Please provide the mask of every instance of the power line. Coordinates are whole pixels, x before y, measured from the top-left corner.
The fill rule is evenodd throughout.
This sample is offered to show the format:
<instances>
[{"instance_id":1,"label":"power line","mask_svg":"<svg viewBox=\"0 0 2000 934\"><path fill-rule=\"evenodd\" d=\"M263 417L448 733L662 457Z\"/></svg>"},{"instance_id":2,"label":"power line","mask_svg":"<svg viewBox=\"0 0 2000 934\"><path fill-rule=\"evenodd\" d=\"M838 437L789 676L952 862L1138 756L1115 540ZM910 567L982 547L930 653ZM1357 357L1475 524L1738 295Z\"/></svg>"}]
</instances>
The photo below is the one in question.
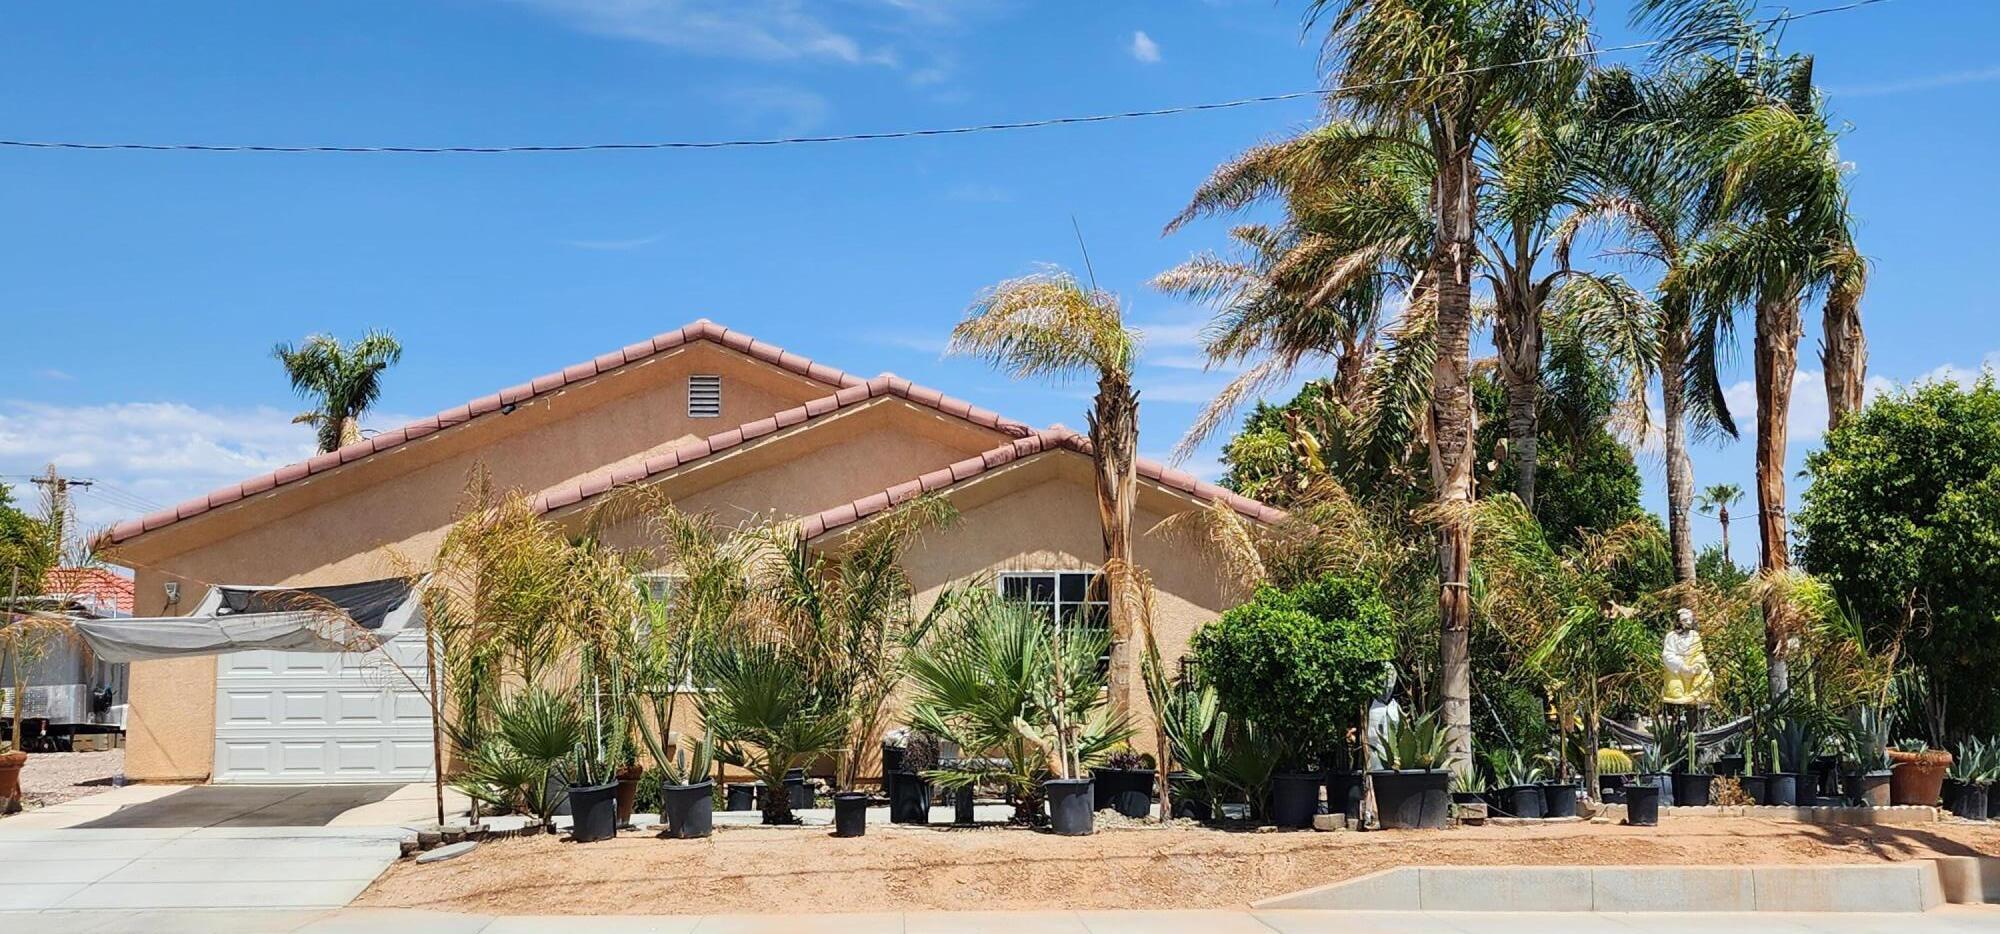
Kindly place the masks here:
<instances>
[{"instance_id":1,"label":"power line","mask_svg":"<svg viewBox=\"0 0 2000 934\"><path fill-rule=\"evenodd\" d=\"M1410 77L1387 81L1294 91L1221 101L1149 109L950 127L827 135L715 140L658 141L621 143L537 144L491 146L301 145L100 142L0 139L0 147L27 149L114 151L297 154L509 154L730 149L940 137L1064 126L1082 125L1224 110L1323 96L1340 96L1371 89L1395 87L1431 78ZM1670 40L1656 39L1446 72L1442 77L1454 77L1656 47ZM1773 26L1880 4L1890 0L1854 0L1846 4L1755 20L1750 25ZM1713 38L1725 38L1735 33L1717 33Z\"/></svg>"}]
</instances>

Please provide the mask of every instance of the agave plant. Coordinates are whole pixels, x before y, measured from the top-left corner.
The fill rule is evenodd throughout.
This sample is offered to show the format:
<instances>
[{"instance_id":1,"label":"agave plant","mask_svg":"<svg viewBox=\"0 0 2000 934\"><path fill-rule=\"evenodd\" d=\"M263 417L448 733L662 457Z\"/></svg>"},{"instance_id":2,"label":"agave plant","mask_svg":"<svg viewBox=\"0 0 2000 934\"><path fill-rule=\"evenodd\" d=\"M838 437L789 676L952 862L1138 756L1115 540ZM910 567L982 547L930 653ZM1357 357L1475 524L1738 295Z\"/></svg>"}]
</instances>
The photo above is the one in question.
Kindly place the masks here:
<instances>
[{"instance_id":1,"label":"agave plant","mask_svg":"<svg viewBox=\"0 0 2000 934\"><path fill-rule=\"evenodd\" d=\"M1972 736L1961 742L1957 748L1954 758L1947 770L1947 775L1968 785L1984 788L1993 784L2000 776L2000 744Z\"/></svg>"},{"instance_id":2,"label":"agave plant","mask_svg":"<svg viewBox=\"0 0 2000 934\"><path fill-rule=\"evenodd\" d=\"M1434 771L1445 764L1448 757L1448 741L1446 732L1434 712L1417 716L1406 716L1370 736L1370 747L1386 769Z\"/></svg>"},{"instance_id":3,"label":"agave plant","mask_svg":"<svg viewBox=\"0 0 2000 934\"><path fill-rule=\"evenodd\" d=\"M1488 755L1489 762L1498 782L1507 787L1533 785L1542 781L1545 776L1544 770L1532 760L1517 750L1503 749Z\"/></svg>"},{"instance_id":4,"label":"agave plant","mask_svg":"<svg viewBox=\"0 0 2000 934\"><path fill-rule=\"evenodd\" d=\"M685 749L678 749L670 756L668 752L669 744L661 742L661 735L647 719L640 705L646 702L640 696L630 697L631 709L630 718L648 755L657 766L664 784L679 786L693 785L707 779L713 767L714 747L712 736L705 736L695 745L692 761Z\"/></svg>"},{"instance_id":5,"label":"agave plant","mask_svg":"<svg viewBox=\"0 0 2000 934\"><path fill-rule=\"evenodd\" d=\"M1103 698L1105 676L1097 664L1108 643L1104 632L1071 629L1061 639L1041 616L1024 607L990 600L971 602L943 624L942 631L908 658L909 677L915 691L909 713L914 728L954 742L966 756L923 773L947 789L990 783L1004 786L1016 805L1015 821L1034 824L1042 820L1042 779L1048 775L1067 776L1099 763L1134 732L1125 715L1108 709Z\"/></svg>"}]
</instances>

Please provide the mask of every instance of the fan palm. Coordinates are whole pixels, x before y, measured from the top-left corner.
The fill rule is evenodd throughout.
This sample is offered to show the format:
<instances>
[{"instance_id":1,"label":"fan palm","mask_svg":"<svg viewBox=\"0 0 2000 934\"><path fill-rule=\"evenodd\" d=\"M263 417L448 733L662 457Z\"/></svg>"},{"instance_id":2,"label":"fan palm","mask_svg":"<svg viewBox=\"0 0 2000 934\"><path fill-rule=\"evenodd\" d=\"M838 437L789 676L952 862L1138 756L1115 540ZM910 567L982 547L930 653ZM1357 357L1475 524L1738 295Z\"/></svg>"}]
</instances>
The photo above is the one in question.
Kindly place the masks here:
<instances>
[{"instance_id":1,"label":"fan palm","mask_svg":"<svg viewBox=\"0 0 2000 934\"><path fill-rule=\"evenodd\" d=\"M841 748L847 736L850 719L849 701L825 685L807 648L743 634L725 634L703 648L695 668L704 690L696 702L720 760L744 769L765 784L761 821L772 825L797 823L783 790L787 773Z\"/></svg>"},{"instance_id":2,"label":"fan palm","mask_svg":"<svg viewBox=\"0 0 2000 934\"><path fill-rule=\"evenodd\" d=\"M316 428L319 451L328 452L361 440L358 418L380 398L383 371L400 361L402 350L400 343L386 331L369 331L361 340L345 345L329 334L310 335L300 347L284 341L274 346L273 355L284 366L294 391L316 403L316 408L295 418L295 422L310 424Z\"/></svg>"},{"instance_id":3,"label":"fan palm","mask_svg":"<svg viewBox=\"0 0 2000 934\"><path fill-rule=\"evenodd\" d=\"M1471 383L1472 282L1478 263L1475 235L1480 198L1477 153L1502 119L1577 83L1589 25L1572 4L1555 0L1315 0L1308 10L1308 24L1324 21L1329 28L1324 51L1332 83L1344 87L1332 105L1360 120L1422 132L1435 166L1431 189L1431 248L1426 287L1435 302L1436 352L1426 430L1436 497L1442 513L1461 511L1472 502L1474 408ZM1442 712L1455 764L1469 760L1471 740L1469 642L1471 529L1454 520L1440 527Z\"/></svg>"},{"instance_id":4,"label":"fan palm","mask_svg":"<svg viewBox=\"0 0 2000 934\"><path fill-rule=\"evenodd\" d=\"M1072 777L1102 760L1133 732L1126 714L1105 705L1102 695L1106 679L1097 662L1106 647L1102 631L1081 627L1054 627L1030 608L989 599L970 602L908 660L913 695L909 713L914 727L958 744L964 757L925 774L947 788L989 783L1004 786L1016 805L1016 822L1037 823L1041 820L1044 777Z\"/></svg>"},{"instance_id":5,"label":"fan palm","mask_svg":"<svg viewBox=\"0 0 2000 934\"><path fill-rule=\"evenodd\" d=\"M1722 555L1725 561L1730 561L1730 544L1729 529L1731 509L1741 501L1744 495L1740 486L1732 483L1717 483L1704 488L1695 501L1696 508L1702 515L1716 517L1720 523Z\"/></svg>"},{"instance_id":6,"label":"fan palm","mask_svg":"<svg viewBox=\"0 0 2000 934\"><path fill-rule=\"evenodd\" d=\"M1132 383L1139 336L1125 325L1117 296L1083 284L1062 269L1053 269L1000 283L977 298L965 318L954 328L947 353L980 357L1020 378L1070 379L1080 375L1095 376L1097 387L1088 424L1103 547L1103 567L1133 568L1132 515L1136 493L1138 397ZM1131 667L1130 574L1103 574L1110 614L1111 696L1119 710L1129 705Z\"/></svg>"}]
</instances>

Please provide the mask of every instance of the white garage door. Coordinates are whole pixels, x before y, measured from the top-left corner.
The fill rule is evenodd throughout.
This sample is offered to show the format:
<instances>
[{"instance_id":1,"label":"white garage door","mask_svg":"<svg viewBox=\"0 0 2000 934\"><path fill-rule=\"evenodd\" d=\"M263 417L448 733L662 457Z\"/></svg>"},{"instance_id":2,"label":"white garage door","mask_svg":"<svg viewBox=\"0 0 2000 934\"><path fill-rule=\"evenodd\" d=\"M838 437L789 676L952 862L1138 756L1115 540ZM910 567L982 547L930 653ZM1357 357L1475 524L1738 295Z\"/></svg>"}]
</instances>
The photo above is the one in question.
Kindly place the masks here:
<instances>
[{"instance_id":1,"label":"white garage door","mask_svg":"<svg viewBox=\"0 0 2000 934\"><path fill-rule=\"evenodd\" d=\"M219 655L216 736L213 781L221 783L351 783L427 781L433 769L430 709L415 685L426 685L422 629L413 627L392 639L380 652L357 654L251 651ZM410 679L396 673L392 660Z\"/></svg>"}]
</instances>

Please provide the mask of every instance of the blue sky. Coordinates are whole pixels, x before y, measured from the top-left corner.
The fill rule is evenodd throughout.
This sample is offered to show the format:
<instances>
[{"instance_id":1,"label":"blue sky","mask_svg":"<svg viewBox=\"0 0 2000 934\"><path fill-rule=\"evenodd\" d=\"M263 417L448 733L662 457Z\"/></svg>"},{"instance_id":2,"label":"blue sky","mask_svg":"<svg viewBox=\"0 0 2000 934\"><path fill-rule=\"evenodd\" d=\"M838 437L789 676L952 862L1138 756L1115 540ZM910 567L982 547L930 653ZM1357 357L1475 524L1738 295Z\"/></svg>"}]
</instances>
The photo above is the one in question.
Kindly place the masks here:
<instances>
[{"instance_id":1,"label":"blue sky","mask_svg":"<svg viewBox=\"0 0 2000 934\"><path fill-rule=\"evenodd\" d=\"M314 332L391 328L408 349L369 428L384 428L705 316L856 373L893 371L1035 423L1081 424L1086 389L1016 385L974 363L938 358L945 333L980 287L1049 262L1080 265L1070 218L1080 224L1102 284L1121 292L1150 339L1141 378L1143 450L1163 454L1226 374L1199 370L1193 341L1205 311L1149 291L1146 280L1197 250L1221 247L1225 223L1200 224L1164 239L1159 231L1209 170L1246 146L1310 123L1316 104L1302 101L1178 117L939 139L723 151L492 156L169 154L0 150L0 474L11 480L49 463L105 483L79 503L98 524L296 459L312 442L269 347ZM1317 37L1301 38L1298 1L1029 3L1025 0L330 0L279 4L16 4L0 15L0 137L100 141L472 145L756 137L958 125L1222 100L1314 87ZM2000 211L1989 163L2000 136L2000 4L1901 0L1794 24L1786 44L1819 54L1819 77L1843 119L1863 248L1876 264L1864 313L1880 382L1969 375L2000 353L1989 220ZM1812 335L1803 348L1793 456L1814 445L1825 414ZM1697 452L1697 483L1749 480L1748 440ZM1604 44L1631 42L1622 0L1606 0L1597 16ZM1659 465L1646 460L1649 505L1661 507ZM1213 475L1212 451L1188 466Z\"/></svg>"}]
</instances>

